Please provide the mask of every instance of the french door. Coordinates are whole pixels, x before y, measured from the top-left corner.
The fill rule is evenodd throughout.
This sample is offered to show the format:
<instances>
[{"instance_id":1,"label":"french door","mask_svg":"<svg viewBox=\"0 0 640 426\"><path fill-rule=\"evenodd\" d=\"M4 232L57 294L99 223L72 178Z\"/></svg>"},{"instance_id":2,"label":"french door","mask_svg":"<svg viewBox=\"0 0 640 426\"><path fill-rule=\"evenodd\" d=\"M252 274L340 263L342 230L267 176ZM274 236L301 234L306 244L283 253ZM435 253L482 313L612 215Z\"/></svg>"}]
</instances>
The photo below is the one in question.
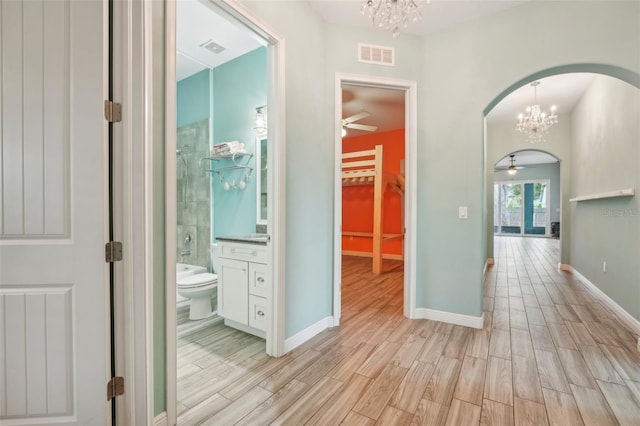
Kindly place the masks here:
<instances>
[{"instance_id":1,"label":"french door","mask_svg":"<svg viewBox=\"0 0 640 426\"><path fill-rule=\"evenodd\" d=\"M549 209L550 189L550 180L531 180L527 181L494 182L494 235L537 235L546 236L550 235L550 213Z\"/></svg>"}]
</instances>

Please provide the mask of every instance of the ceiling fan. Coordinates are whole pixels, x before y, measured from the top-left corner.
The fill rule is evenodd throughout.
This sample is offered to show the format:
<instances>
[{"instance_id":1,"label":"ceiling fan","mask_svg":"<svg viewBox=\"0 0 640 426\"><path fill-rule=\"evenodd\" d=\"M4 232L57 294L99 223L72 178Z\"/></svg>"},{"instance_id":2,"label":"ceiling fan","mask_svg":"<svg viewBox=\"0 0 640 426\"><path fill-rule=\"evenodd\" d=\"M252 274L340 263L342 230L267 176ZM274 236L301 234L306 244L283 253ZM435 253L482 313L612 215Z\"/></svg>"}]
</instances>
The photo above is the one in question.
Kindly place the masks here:
<instances>
[{"instance_id":1,"label":"ceiling fan","mask_svg":"<svg viewBox=\"0 0 640 426\"><path fill-rule=\"evenodd\" d=\"M496 171L502 171L507 170L508 174L512 175L516 174L518 170L526 168L534 168L530 166L524 167L526 166L515 166L515 154L510 154L509 157L510 165L507 167L497 167L493 170Z\"/></svg>"},{"instance_id":2,"label":"ceiling fan","mask_svg":"<svg viewBox=\"0 0 640 426\"><path fill-rule=\"evenodd\" d=\"M377 130L377 126L368 125L355 123L357 121L370 116L371 114L365 111L363 111L349 117L342 119L342 136L344 137L346 134L346 129L351 129L367 131L372 132Z\"/></svg>"}]
</instances>

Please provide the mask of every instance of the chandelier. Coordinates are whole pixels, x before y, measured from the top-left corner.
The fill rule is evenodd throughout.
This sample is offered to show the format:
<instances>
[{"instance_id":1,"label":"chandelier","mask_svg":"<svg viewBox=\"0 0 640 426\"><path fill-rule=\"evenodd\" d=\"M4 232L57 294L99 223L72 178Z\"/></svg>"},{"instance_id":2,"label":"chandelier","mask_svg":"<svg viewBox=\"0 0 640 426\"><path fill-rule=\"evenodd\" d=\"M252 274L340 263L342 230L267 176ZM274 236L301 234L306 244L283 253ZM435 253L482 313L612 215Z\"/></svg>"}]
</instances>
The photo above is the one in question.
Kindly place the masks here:
<instances>
[{"instance_id":1,"label":"chandelier","mask_svg":"<svg viewBox=\"0 0 640 426\"><path fill-rule=\"evenodd\" d=\"M400 27L406 28L410 22L414 22L422 18L420 9L422 0L365 0L361 8L361 13L369 18L375 26L392 32L393 37L399 36L400 31ZM431 1L427 0L427 4Z\"/></svg>"},{"instance_id":2,"label":"chandelier","mask_svg":"<svg viewBox=\"0 0 640 426\"><path fill-rule=\"evenodd\" d=\"M542 111L537 101L537 87L540 83L538 80L530 84L534 89L534 104L526 108L526 115L521 113L518 116L519 121L516 126L516 130L525 134L530 143L538 143L542 141L548 130L552 125L558 123L558 119L555 113L556 107L552 106L550 109L550 115Z\"/></svg>"}]
</instances>

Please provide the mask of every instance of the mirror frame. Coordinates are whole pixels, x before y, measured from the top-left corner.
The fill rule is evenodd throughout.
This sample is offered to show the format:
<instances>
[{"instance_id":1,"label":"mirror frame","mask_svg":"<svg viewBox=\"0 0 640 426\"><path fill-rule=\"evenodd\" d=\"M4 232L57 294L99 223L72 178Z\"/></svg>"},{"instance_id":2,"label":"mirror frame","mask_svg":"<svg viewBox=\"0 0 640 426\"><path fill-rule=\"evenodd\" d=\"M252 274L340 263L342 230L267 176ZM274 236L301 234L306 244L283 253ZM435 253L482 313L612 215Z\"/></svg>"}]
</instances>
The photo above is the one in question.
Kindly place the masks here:
<instances>
[{"instance_id":1,"label":"mirror frame","mask_svg":"<svg viewBox=\"0 0 640 426\"><path fill-rule=\"evenodd\" d=\"M255 150L256 164L255 173L256 175L255 179L256 183L256 224L261 225L267 225L268 218L263 218L261 214L262 212L262 197L261 190L263 177L262 174L262 159L266 152L263 155L262 142L266 140L268 141L267 132L265 132L258 134L255 139ZM264 175L264 179L267 184L267 198L268 196L268 176ZM265 208L267 208L268 202Z\"/></svg>"}]
</instances>

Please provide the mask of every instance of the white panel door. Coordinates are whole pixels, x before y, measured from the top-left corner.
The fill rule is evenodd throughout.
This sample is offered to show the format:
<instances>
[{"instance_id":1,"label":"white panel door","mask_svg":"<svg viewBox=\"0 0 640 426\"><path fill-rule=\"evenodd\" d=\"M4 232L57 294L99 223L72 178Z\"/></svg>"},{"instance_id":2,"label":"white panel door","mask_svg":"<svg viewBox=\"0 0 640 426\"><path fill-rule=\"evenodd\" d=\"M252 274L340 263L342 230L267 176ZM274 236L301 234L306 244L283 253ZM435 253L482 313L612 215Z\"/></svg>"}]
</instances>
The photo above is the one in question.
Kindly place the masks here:
<instances>
[{"instance_id":1,"label":"white panel door","mask_svg":"<svg viewBox=\"0 0 640 426\"><path fill-rule=\"evenodd\" d=\"M106 396L106 383L110 358L108 323L108 267L104 259L104 245L108 236L106 125L103 114L107 83L107 49L106 2L101 0L78 1L62 0L2 0L0 7L0 360L0 424L49 424L104 425L111 419Z\"/></svg>"}]
</instances>

